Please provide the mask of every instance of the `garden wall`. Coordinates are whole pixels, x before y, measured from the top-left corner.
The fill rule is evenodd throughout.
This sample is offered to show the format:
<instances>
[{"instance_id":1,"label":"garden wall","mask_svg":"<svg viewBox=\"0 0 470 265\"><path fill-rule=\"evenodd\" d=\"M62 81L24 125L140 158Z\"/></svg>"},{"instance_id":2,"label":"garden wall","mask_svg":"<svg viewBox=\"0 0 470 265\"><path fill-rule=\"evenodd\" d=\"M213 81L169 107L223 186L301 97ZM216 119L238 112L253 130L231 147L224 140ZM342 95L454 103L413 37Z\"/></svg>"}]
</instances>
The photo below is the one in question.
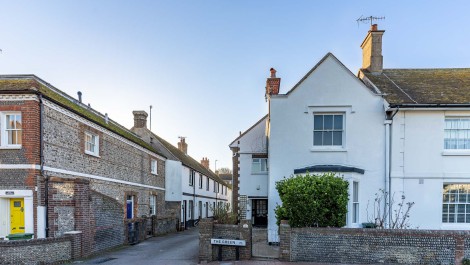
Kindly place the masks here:
<instances>
[{"instance_id":1,"label":"garden wall","mask_svg":"<svg viewBox=\"0 0 470 265\"><path fill-rule=\"evenodd\" d=\"M219 250L221 248L222 260L236 260L236 251L237 247L233 246L229 246L211 245L211 238L232 239L246 240L246 247L239 247L239 260L247 260L251 258L251 232L252 228L251 224L251 220L243 220L237 225L218 224L209 218L207 219L202 219L199 223L199 231L200 235L199 240L199 262L208 262L218 260Z\"/></svg>"},{"instance_id":2,"label":"garden wall","mask_svg":"<svg viewBox=\"0 0 470 265\"><path fill-rule=\"evenodd\" d=\"M81 232L71 232L71 234L54 238L40 239L22 240L0 241L0 264L10 264L14 265L31 264L59 264L81 256L82 247L81 244Z\"/></svg>"},{"instance_id":3,"label":"garden wall","mask_svg":"<svg viewBox=\"0 0 470 265\"><path fill-rule=\"evenodd\" d=\"M369 264L383 263L390 264L461 264L464 258L470 258L470 231L421 230L399 230L377 229L321 228L292 228L284 220L280 227L280 259L286 261L302 261L358 264L362 263Z\"/></svg>"}]
</instances>

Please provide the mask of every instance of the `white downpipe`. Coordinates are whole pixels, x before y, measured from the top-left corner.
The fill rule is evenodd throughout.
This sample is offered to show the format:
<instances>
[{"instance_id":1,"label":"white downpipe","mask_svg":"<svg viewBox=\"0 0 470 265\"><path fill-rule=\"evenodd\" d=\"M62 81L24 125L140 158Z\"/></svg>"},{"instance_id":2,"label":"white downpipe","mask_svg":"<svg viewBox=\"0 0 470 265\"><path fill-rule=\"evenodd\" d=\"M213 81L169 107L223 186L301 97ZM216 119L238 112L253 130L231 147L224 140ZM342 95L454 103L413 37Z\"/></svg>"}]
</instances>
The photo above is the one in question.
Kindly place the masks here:
<instances>
[{"instance_id":1,"label":"white downpipe","mask_svg":"<svg viewBox=\"0 0 470 265\"><path fill-rule=\"evenodd\" d=\"M390 189L391 185L390 180L390 158L391 140L390 136L392 120L385 120L384 125L385 123L385 173L384 186L385 194L388 196L385 196L384 201L384 211L388 211L387 217L385 221L385 228L389 228L390 212L390 205L386 206L389 202L390 194Z\"/></svg>"}]
</instances>

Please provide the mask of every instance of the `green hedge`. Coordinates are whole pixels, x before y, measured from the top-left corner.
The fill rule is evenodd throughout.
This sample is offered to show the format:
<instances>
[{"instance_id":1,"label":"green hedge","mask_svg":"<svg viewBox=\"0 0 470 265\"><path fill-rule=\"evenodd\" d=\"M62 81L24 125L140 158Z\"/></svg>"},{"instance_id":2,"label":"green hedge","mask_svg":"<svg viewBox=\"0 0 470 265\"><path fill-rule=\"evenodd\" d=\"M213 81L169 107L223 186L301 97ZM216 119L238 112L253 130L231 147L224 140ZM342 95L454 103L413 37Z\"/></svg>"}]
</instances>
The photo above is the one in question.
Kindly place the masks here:
<instances>
[{"instance_id":1,"label":"green hedge","mask_svg":"<svg viewBox=\"0 0 470 265\"><path fill-rule=\"evenodd\" d=\"M346 225L346 220L348 197L348 182L332 173L326 173L319 175L311 175L308 173L305 175L298 175L276 182L276 188L282 201L282 205L277 205L275 210L278 226L281 220L288 220L291 227L342 227Z\"/></svg>"}]
</instances>

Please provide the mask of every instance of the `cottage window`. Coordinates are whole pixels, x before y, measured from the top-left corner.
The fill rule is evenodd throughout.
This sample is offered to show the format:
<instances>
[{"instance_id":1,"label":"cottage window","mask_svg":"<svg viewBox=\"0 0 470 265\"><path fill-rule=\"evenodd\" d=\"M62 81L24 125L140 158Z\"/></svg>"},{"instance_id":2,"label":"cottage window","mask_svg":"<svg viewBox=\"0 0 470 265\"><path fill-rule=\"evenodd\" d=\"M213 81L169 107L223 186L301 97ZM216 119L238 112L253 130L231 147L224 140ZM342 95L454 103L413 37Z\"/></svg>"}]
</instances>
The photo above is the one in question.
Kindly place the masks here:
<instances>
[{"instance_id":1,"label":"cottage window","mask_svg":"<svg viewBox=\"0 0 470 265\"><path fill-rule=\"evenodd\" d=\"M156 215L156 209L157 211L156 207L157 197L156 195L150 195L150 199L149 204L150 211L149 213L152 217L152 215Z\"/></svg>"},{"instance_id":2,"label":"cottage window","mask_svg":"<svg viewBox=\"0 0 470 265\"><path fill-rule=\"evenodd\" d=\"M1 135L0 144L1 147L12 148L17 148L21 147L22 141L22 118L21 113L17 112L13 113L2 113L0 118L1 122L0 126L1 130L0 137Z\"/></svg>"},{"instance_id":3,"label":"cottage window","mask_svg":"<svg viewBox=\"0 0 470 265\"><path fill-rule=\"evenodd\" d=\"M194 171L190 170L189 175L189 186L194 186Z\"/></svg>"},{"instance_id":4,"label":"cottage window","mask_svg":"<svg viewBox=\"0 0 470 265\"><path fill-rule=\"evenodd\" d=\"M202 189L203 185L203 178L202 174L199 174L199 189Z\"/></svg>"},{"instance_id":5,"label":"cottage window","mask_svg":"<svg viewBox=\"0 0 470 265\"><path fill-rule=\"evenodd\" d=\"M158 175L158 164L157 160L153 159L151 161L151 173L155 175Z\"/></svg>"},{"instance_id":6,"label":"cottage window","mask_svg":"<svg viewBox=\"0 0 470 265\"><path fill-rule=\"evenodd\" d=\"M344 114L314 114L314 121L313 144L315 146L343 146L344 130Z\"/></svg>"},{"instance_id":7,"label":"cottage window","mask_svg":"<svg viewBox=\"0 0 470 265\"><path fill-rule=\"evenodd\" d=\"M99 136L88 132L85 132L85 153L91 155L95 156L99 156Z\"/></svg>"},{"instance_id":8,"label":"cottage window","mask_svg":"<svg viewBox=\"0 0 470 265\"><path fill-rule=\"evenodd\" d=\"M460 117L452 118L447 117L445 120L445 130L444 149L455 149L466 150L470 149L470 117L464 118Z\"/></svg>"},{"instance_id":9,"label":"cottage window","mask_svg":"<svg viewBox=\"0 0 470 265\"><path fill-rule=\"evenodd\" d=\"M261 173L266 173L268 172L267 159L268 158L252 158L252 173L256 174Z\"/></svg>"},{"instance_id":10,"label":"cottage window","mask_svg":"<svg viewBox=\"0 0 470 265\"><path fill-rule=\"evenodd\" d=\"M209 182L210 182L209 177L206 177L206 190L209 191L209 185L210 187Z\"/></svg>"},{"instance_id":11,"label":"cottage window","mask_svg":"<svg viewBox=\"0 0 470 265\"><path fill-rule=\"evenodd\" d=\"M443 223L470 223L470 184L443 184L443 197L442 220Z\"/></svg>"}]
</instances>

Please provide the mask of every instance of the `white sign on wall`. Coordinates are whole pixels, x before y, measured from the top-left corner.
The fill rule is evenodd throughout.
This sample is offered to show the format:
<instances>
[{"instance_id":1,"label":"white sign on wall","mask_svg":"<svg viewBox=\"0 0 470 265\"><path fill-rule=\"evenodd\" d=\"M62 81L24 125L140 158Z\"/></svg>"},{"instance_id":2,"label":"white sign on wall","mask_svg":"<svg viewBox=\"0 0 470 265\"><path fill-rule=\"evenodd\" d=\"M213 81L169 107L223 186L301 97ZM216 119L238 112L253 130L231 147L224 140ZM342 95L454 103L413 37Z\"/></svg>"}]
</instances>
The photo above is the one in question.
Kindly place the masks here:
<instances>
[{"instance_id":1,"label":"white sign on wall","mask_svg":"<svg viewBox=\"0 0 470 265\"><path fill-rule=\"evenodd\" d=\"M241 240L223 239L211 239L211 244L216 245L221 245L238 246L246 246L246 242L245 240Z\"/></svg>"}]
</instances>

